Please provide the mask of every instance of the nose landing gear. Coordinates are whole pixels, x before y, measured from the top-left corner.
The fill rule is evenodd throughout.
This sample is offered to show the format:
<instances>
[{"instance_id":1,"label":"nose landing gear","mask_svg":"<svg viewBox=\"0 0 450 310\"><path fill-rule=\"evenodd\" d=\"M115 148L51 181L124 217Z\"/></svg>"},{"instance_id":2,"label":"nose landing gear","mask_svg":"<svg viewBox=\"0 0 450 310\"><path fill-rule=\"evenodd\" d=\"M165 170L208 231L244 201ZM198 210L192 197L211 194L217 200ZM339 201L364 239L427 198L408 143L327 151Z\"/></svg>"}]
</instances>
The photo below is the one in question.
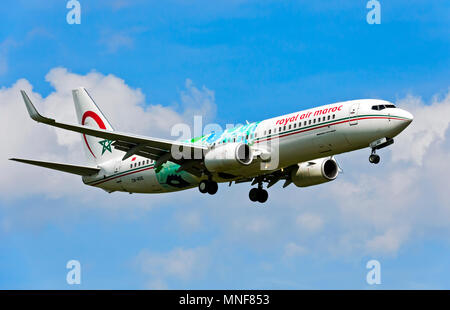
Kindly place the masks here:
<instances>
[{"instance_id":1,"label":"nose landing gear","mask_svg":"<svg viewBox=\"0 0 450 310\"><path fill-rule=\"evenodd\" d=\"M251 201L255 202L257 201L261 203L263 203L267 201L268 197L268 192L262 188L262 183L258 183L258 188L252 188L249 193L249 197Z\"/></svg>"},{"instance_id":2,"label":"nose landing gear","mask_svg":"<svg viewBox=\"0 0 450 310\"><path fill-rule=\"evenodd\" d=\"M380 156L378 155L376 155L376 150L379 149L386 147L394 143L394 139L386 137L384 138L383 138L376 140L368 145L371 147L372 151L371 155L369 157L369 162L374 164L378 164L380 161Z\"/></svg>"}]
</instances>

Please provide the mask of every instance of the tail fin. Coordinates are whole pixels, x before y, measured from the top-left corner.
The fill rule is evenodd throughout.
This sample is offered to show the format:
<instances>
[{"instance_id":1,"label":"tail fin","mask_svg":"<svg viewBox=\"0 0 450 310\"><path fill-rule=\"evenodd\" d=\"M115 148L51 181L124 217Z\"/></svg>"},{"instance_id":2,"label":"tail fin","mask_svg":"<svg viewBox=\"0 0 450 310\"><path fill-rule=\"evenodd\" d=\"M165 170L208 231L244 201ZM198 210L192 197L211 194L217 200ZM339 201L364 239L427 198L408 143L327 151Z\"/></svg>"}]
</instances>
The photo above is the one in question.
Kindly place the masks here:
<instances>
[{"instance_id":1,"label":"tail fin","mask_svg":"<svg viewBox=\"0 0 450 310\"><path fill-rule=\"evenodd\" d=\"M85 88L81 87L72 91L78 121L81 125L113 131L113 128L96 104ZM89 162L97 164L110 160L114 157L118 156L117 152L112 145L113 141L90 136L83 134L83 140L86 156Z\"/></svg>"}]
</instances>

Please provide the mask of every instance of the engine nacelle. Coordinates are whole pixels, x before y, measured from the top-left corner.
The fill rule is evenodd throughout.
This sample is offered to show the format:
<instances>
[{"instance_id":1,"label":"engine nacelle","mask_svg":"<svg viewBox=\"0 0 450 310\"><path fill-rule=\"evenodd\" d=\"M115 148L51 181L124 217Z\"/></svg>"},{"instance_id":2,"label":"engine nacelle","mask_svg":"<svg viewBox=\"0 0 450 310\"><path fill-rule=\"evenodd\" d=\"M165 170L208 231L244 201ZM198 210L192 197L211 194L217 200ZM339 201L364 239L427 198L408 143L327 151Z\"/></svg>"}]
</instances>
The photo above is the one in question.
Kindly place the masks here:
<instances>
[{"instance_id":1,"label":"engine nacelle","mask_svg":"<svg viewBox=\"0 0 450 310\"><path fill-rule=\"evenodd\" d=\"M328 157L314 160L298 164L298 168L291 173L291 178L294 184L299 187L306 187L316 185L334 180L338 176L339 168L337 163L334 158L330 158Z\"/></svg>"},{"instance_id":2,"label":"engine nacelle","mask_svg":"<svg viewBox=\"0 0 450 310\"><path fill-rule=\"evenodd\" d=\"M252 151L248 144L240 143L227 143L225 144L217 145L207 153L206 153L204 162L207 169L212 172L223 172L238 169L243 166L250 165L253 159Z\"/></svg>"}]
</instances>

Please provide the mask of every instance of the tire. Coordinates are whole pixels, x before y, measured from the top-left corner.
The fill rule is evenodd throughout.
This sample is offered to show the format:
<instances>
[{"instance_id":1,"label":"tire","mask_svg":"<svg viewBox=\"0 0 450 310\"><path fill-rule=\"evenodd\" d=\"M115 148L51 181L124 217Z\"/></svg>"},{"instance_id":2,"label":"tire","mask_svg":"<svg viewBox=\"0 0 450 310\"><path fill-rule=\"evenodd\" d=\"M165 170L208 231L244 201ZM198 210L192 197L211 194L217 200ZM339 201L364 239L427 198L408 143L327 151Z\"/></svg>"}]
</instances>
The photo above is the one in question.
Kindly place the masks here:
<instances>
[{"instance_id":1,"label":"tire","mask_svg":"<svg viewBox=\"0 0 450 310\"><path fill-rule=\"evenodd\" d=\"M203 193L207 193L208 191L208 182L206 180L202 180L199 184L198 187L200 192Z\"/></svg>"},{"instance_id":2,"label":"tire","mask_svg":"<svg viewBox=\"0 0 450 310\"><path fill-rule=\"evenodd\" d=\"M258 201L259 194L259 190L256 188L252 188L249 192L249 196L250 200L254 202Z\"/></svg>"},{"instance_id":3,"label":"tire","mask_svg":"<svg viewBox=\"0 0 450 310\"><path fill-rule=\"evenodd\" d=\"M380 156L378 155L375 156L374 164L378 164L380 161Z\"/></svg>"},{"instance_id":4,"label":"tire","mask_svg":"<svg viewBox=\"0 0 450 310\"><path fill-rule=\"evenodd\" d=\"M267 201L268 197L268 192L266 190L262 189L260 191L259 189L258 197L258 201L261 203L263 203Z\"/></svg>"},{"instance_id":5,"label":"tire","mask_svg":"<svg viewBox=\"0 0 450 310\"><path fill-rule=\"evenodd\" d=\"M210 195L214 195L218 190L218 186L217 182L211 181L209 183L208 181L207 187L207 191Z\"/></svg>"},{"instance_id":6,"label":"tire","mask_svg":"<svg viewBox=\"0 0 450 310\"><path fill-rule=\"evenodd\" d=\"M378 164L380 161L380 156L378 155L373 154L369 156L369 162L374 164Z\"/></svg>"}]
</instances>

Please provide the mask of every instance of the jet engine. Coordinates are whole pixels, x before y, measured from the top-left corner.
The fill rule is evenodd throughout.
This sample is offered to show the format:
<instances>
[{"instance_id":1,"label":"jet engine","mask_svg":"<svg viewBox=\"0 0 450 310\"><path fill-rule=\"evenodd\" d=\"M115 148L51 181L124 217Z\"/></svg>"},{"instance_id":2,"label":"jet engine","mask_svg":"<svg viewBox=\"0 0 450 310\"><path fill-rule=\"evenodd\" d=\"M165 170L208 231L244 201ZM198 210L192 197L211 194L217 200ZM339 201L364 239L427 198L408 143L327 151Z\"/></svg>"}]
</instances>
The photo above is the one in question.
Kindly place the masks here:
<instances>
[{"instance_id":1,"label":"jet engine","mask_svg":"<svg viewBox=\"0 0 450 310\"><path fill-rule=\"evenodd\" d=\"M204 163L207 169L212 172L219 172L230 171L238 169L243 166L247 166L251 164L253 157L252 151L249 145L242 143L227 143L225 144L217 145L207 153L206 152Z\"/></svg>"},{"instance_id":2,"label":"jet engine","mask_svg":"<svg viewBox=\"0 0 450 310\"><path fill-rule=\"evenodd\" d=\"M338 164L334 158L326 157L328 158L322 158L298 164L298 168L291 172L291 179L294 184L299 187L306 187L323 183L328 182L334 180L338 176L339 170Z\"/></svg>"}]
</instances>

